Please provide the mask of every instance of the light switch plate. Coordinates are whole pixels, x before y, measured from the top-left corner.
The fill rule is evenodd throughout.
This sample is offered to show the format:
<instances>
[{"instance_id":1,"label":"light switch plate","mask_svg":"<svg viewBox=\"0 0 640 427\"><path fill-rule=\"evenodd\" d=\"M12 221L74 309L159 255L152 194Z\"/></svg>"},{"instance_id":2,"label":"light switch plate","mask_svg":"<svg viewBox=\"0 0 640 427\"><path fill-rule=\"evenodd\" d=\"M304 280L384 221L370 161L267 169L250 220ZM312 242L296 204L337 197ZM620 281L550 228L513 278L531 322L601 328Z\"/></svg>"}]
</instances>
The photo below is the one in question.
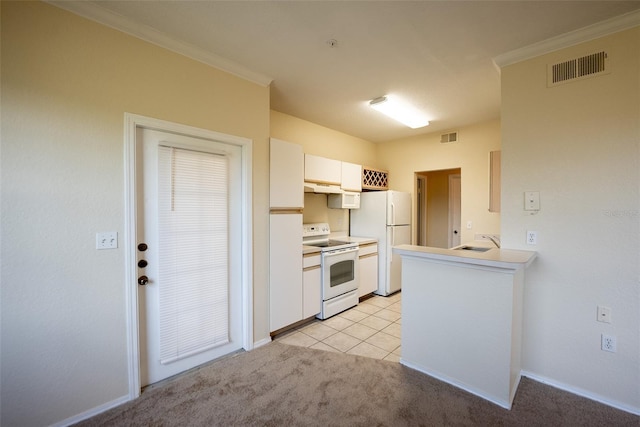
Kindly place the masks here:
<instances>
[{"instance_id":1,"label":"light switch plate","mask_svg":"<svg viewBox=\"0 0 640 427\"><path fill-rule=\"evenodd\" d=\"M524 209L527 211L536 211L540 210L540 193L537 191L526 191L524 194L524 205L525 205Z\"/></svg>"},{"instance_id":2,"label":"light switch plate","mask_svg":"<svg viewBox=\"0 0 640 427\"><path fill-rule=\"evenodd\" d=\"M611 308L603 306L597 306L597 318L598 322L611 323Z\"/></svg>"},{"instance_id":3,"label":"light switch plate","mask_svg":"<svg viewBox=\"0 0 640 427\"><path fill-rule=\"evenodd\" d=\"M118 246L118 241L117 232L100 232L96 234L96 249L100 250L105 249L116 249Z\"/></svg>"}]
</instances>

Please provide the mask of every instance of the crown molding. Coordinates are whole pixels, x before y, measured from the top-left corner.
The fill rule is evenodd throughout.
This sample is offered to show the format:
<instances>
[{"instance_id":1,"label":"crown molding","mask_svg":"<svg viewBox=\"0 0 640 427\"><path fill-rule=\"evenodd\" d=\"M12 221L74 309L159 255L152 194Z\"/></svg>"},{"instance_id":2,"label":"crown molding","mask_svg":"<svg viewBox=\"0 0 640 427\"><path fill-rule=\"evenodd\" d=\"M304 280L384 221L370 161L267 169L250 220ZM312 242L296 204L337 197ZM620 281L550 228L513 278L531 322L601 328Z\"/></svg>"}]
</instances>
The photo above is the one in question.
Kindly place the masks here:
<instances>
[{"instance_id":1,"label":"crown molding","mask_svg":"<svg viewBox=\"0 0 640 427\"><path fill-rule=\"evenodd\" d=\"M506 66L510 65L555 51L625 30L640 26L640 9L632 12L622 15L576 30L518 49L497 56L492 60L498 70Z\"/></svg>"},{"instance_id":2,"label":"crown molding","mask_svg":"<svg viewBox=\"0 0 640 427\"><path fill-rule=\"evenodd\" d=\"M251 70L235 62L214 54L196 46L174 39L163 33L151 27L137 23L130 19L106 9L94 3L82 1L45 0L45 2L75 14L94 21L179 54L190 58L239 77L265 87L270 85L273 79L269 77Z\"/></svg>"}]
</instances>

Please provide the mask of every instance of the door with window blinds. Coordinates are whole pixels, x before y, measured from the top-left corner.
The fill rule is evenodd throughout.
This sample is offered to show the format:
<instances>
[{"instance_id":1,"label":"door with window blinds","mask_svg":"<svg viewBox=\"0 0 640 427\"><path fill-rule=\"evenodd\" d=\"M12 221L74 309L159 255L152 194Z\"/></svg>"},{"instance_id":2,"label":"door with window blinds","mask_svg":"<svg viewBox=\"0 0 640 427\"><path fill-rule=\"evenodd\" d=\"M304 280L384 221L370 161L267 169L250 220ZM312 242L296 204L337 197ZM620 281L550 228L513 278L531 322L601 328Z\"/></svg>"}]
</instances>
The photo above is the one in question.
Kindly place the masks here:
<instances>
[{"instance_id":1,"label":"door with window blinds","mask_svg":"<svg viewBox=\"0 0 640 427\"><path fill-rule=\"evenodd\" d=\"M227 157L220 155L163 146L159 148L159 277L160 362L165 364L229 342L228 321L228 284L227 221L228 215L227 202Z\"/></svg>"},{"instance_id":2,"label":"door with window blinds","mask_svg":"<svg viewBox=\"0 0 640 427\"><path fill-rule=\"evenodd\" d=\"M145 132L150 145L145 148L145 164L150 170L145 170L145 205L145 239L151 242L147 251L149 283L144 288L146 302L145 307L146 365L141 373L143 385L150 384L240 348L239 337L233 333L232 300L239 299L233 293L230 246L233 230L230 218L234 209L230 178L234 176L234 156L224 144L150 131Z\"/></svg>"}]
</instances>

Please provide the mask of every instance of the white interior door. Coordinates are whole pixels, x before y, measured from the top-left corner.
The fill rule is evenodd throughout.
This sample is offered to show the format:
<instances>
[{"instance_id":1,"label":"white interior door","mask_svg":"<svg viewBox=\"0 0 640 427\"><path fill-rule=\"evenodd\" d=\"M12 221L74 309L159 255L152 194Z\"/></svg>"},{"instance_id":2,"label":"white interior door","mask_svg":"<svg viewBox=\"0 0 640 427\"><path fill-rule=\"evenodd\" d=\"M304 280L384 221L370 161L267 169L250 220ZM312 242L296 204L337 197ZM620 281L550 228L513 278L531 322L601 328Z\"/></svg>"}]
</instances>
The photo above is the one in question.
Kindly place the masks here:
<instances>
[{"instance_id":1,"label":"white interior door","mask_svg":"<svg viewBox=\"0 0 640 427\"><path fill-rule=\"evenodd\" d=\"M142 128L136 129L136 142L137 208L137 251L139 283L138 290L140 364L140 386L151 384L242 348L242 328L241 197L241 148L230 144Z\"/></svg>"},{"instance_id":2,"label":"white interior door","mask_svg":"<svg viewBox=\"0 0 640 427\"><path fill-rule=\"evenodd\" d=\"M418 175L416 175L416 190L417 194L416 199L416 228L417 244L421 246L427 246L427 221L426 198L427 187L426 185L427 177Z\"/></svg>"},{"instance_id":3,"label":"white interior door","mask_svg":"<svg viewBox=\"0 0 640 427\"><path fill-rule=\"evenodd\" d=\"M457 174L449 176L449 248L461 245L461 175Z\"/></svg>"}]
</instances>

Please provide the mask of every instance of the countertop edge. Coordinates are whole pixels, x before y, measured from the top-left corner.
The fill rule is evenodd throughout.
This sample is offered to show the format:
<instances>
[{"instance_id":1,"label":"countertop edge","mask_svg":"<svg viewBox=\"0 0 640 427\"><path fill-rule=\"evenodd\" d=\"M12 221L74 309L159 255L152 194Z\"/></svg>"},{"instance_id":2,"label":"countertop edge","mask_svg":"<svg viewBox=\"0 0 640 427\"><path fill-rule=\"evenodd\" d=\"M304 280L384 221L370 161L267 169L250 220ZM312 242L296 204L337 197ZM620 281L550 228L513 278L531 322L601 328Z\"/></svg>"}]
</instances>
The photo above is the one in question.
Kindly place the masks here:
<instances>
[{"instance_id":1,"label":"countertop edge","mask_svg":"<svg viewBox=\"0 0 640 427\"><path fill-rule=\"evenodd\" d=\"M340 236L333 239L343 241L350 243L357 243L363 245L367 244L378 243L378 240L374 238L369 237L347 236Z\"/></svg>"},{"instance_id":2,"label":"countertop edge","mask_svg":"<svg viewBox=\"0 0 640 427\"><path fill-rule=\"evenodd\" d=\"M337 240L343 241L349 243L357 243L360 245L373 244L377 244L378 242L377 238L351 236L337 235L333 236L332 234L331 238ZM320 254L321 250L319 247L306 245L302 244L302 254L305 255L313 254L317 253Z\"/></svg>"},{"instance_id":3,"label":"countertop edge","mask_svg":"<svg viewBox=\"0 0 640 427\"><path fill-rule=\"evenodd\" d=\"M485 252L475 252L411 245L399 245L393 247L393 252L403 256L408 256L430 260L436 260L457 263L500 268L514 270L521 268L526 268L533 262L537 255L535 251L529 251L494 248Z\"/></svg>"},{"instance_id":4,"label":"countertop edge","mask_svg":"<svg viewBox=\"0 0 640 427\"><path fill-rule=\"evenodd\" d=\"M302 254L305 255L314 254L318 254L318 256L321 252L321 248L313 246L303 245L302 246Z\"/></svg>"}]
</instances>

